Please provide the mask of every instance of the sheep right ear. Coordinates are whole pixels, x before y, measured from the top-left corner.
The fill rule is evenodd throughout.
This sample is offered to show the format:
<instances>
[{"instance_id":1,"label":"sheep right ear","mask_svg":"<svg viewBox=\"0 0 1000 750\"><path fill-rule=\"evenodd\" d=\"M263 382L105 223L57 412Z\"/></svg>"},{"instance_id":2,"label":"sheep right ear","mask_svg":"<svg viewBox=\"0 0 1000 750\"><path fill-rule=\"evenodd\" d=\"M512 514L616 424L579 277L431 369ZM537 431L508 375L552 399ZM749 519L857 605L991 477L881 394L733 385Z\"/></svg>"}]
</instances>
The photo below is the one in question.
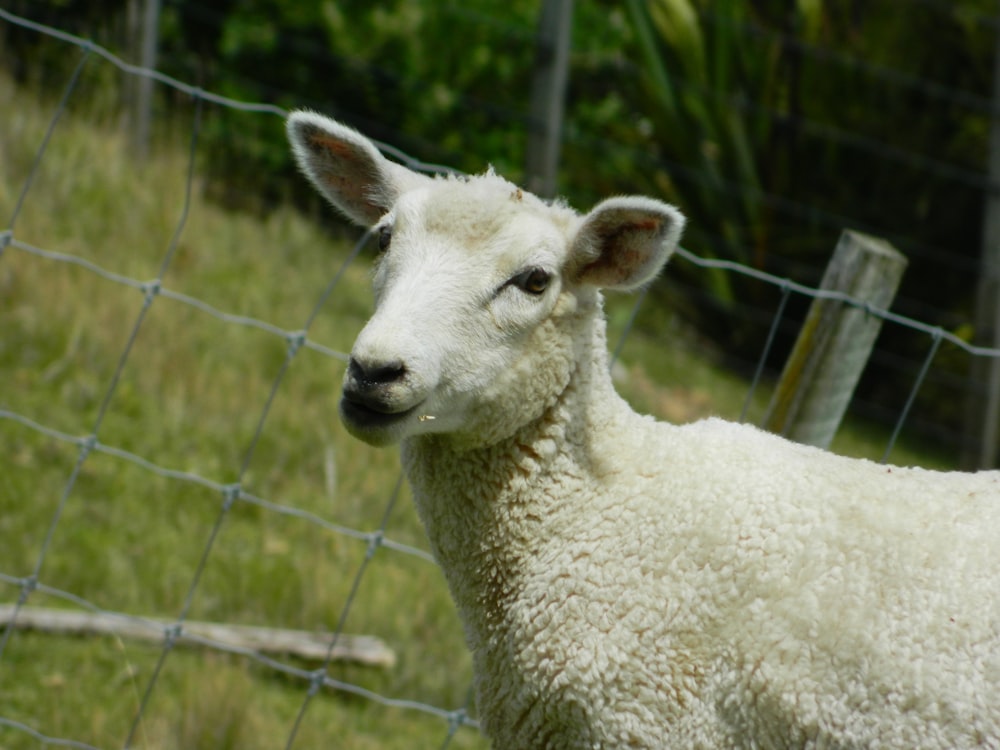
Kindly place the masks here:
<instances>
[{"instance_id":1,"label":"sheep right ear","mask_svg":"<svg viewBox=\"0 0 1000 750\"><path fill-rule=\"evenodd\" d=\"M639 287L655 278L677 246L685 223L683 215L674 207L651 198L634 196L610 198L602 202L584 216L571 246L571 261L576 282L609 289L630 290Z\"/></svg>"},{"instance_id":2,"label":"sheep right ear","mask_svg":"<svg viewBox=\"0 0 1000 750\"><path fill-rule=\"evenodd\" d=\"M339 210L352 221L363 226L373 226L393 205L402 193L431 179L386 159L371 141L356 131L322 115L305 111L297 111L289 116L286 126L292 150L299 167L316 188Z\"/></svg>"}]
</instances>

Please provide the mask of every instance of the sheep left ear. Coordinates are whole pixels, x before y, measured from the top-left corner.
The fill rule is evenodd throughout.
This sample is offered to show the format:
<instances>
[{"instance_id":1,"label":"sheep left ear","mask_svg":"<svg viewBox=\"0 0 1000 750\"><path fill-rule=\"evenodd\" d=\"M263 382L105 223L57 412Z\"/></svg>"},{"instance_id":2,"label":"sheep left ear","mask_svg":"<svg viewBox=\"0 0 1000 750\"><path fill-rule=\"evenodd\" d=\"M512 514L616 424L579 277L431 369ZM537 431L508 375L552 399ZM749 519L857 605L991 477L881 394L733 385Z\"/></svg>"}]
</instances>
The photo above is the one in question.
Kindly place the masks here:
<instances>
[{"instance_id":1,"label":"sheep left ear","mask_svg":"<svg viewBox=\"0 0 1000 750\"><path fill-rule=\"evenodd\" d=\"M617 197L601 202L585 216L572 242L571 251L572 275L577 282L603 288L622 290L635 289L655 278L677 246L684 226L684 217L676 208L656 200L644 197Z\"/></svg>"},{"instance_id":2,"label":"sheep left ear","mask_svg":"<svg viewBox=\"0 0 1000 750\"><path fill-rule=\"evenodd\" d=\"M353 129L321 115L306 111L298 111L291 114L287 121L287 132L294 156L302 171L318 190L324 196L349 219L362 226L373 226L393 205L402 193L425 184L430 178L410 170L383 157L374 143Z\"/></svg>"}]
</instances>

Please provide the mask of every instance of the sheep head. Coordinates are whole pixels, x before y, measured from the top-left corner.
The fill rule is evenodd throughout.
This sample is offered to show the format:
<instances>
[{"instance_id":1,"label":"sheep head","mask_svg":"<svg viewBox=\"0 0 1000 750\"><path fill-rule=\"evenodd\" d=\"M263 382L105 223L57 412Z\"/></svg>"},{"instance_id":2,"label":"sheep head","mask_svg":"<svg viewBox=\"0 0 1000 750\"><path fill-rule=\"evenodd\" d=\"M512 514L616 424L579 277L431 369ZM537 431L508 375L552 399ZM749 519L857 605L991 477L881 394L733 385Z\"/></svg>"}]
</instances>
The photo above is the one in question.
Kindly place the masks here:
<instances>
[{"instance_id":1,"label":"sheep head","mask_svg":"<svg viewBox=\"0 0 1000 750\"><path fill-rule=\"evenodd\" d=\"M375 312L356 340L345 377L340 412L351 434L378 446L420 434L447 434L478 445L508 436L544 412L568 384L581 353L581 331L600 317L599 289L633 289L650 281L660 270L679 241L684 219L675 208L647 197L620 197L606 200L582 217L563 205L547 203L490 172L472 178L430 178L386 159L371 141L350 128L311 112L296 112L288 119L288 135L296 158L305 175L333 205L355 223L374 229L380 253L374 276Z\"/></svg>"}]
</instances>

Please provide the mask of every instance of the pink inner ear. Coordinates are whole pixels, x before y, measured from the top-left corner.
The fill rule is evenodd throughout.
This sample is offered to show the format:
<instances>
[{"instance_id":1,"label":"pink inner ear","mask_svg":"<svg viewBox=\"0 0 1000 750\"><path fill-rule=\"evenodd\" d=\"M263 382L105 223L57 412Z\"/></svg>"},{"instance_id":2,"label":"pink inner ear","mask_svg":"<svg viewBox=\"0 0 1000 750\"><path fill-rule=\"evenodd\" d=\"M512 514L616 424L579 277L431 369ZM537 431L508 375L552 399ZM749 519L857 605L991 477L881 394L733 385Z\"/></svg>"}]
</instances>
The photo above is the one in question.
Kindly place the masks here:
<instances>
[{"instance_id":1,"label":"pink inner ear","mask_svg":"<svg viewBox=\"0 0 1000 750\"><path fill-rule=\"evenodd\" d=\"M616 224L608 231L595 231L599 254L595 260L585 265L580 275L598 279L601 286L617 286L630 284L653 259L653 254L649 253L650 245L649 236L658 234L662 230L663 220L651 217L647 217L624 224Z\"/></svg>"},{"instance_id":2,"label":"pink inner ear","mask_svg":"<svg viewBox=\"0 0 1000 750\"><path fill-rule=\"evenodd\" d=\"M650 218L643 221L637 221L632 224L632 228L639 230L655 231L659 231L662 224L662 220Z\"/></svg>"},{"instance_id":3,"label":"pink inner ear","mask_svg":"<svg viewBox=\"0 0 1000 750\"><path fill-rule=\"evenodd\" d=\"M308 137L310 145L316 148L323 148L333 153L340 158L354 158L354 149L349 145L340 140L318 133L312 134Z\"/></svg>"}]
</instances>

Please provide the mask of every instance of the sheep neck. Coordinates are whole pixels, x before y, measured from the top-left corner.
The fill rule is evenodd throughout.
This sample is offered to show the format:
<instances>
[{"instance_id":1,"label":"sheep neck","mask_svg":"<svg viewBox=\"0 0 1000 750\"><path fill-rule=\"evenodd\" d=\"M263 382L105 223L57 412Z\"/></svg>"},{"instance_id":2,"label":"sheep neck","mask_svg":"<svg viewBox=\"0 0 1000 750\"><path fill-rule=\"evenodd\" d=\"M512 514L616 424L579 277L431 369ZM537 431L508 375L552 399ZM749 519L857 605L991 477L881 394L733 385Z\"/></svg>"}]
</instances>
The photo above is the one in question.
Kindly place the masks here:
<instances>
[{"instance_id":1,"label":"sheep neck","mask_svg":"<svg viewBox=\"0 0 1000 750\"><path fill-rule=\"evenodd\" d=\"M545 552L559 547L558 540L578 534L587 514L565 511L579 494L574 489L593 481L605 452L598 445L606 428L632 414L613 388L609 372L604 319L595 314L580 335L575 364L567 385L540 418L519 428L512 436L490 445L460 450L444 436L425 436L404 441L403 456L414 499L433 550L446 575L451 592L463 616L473 651L499 639L499 630L510 624L507 614L533 567L544 562Z\"/></svg>"}]
</instances>

